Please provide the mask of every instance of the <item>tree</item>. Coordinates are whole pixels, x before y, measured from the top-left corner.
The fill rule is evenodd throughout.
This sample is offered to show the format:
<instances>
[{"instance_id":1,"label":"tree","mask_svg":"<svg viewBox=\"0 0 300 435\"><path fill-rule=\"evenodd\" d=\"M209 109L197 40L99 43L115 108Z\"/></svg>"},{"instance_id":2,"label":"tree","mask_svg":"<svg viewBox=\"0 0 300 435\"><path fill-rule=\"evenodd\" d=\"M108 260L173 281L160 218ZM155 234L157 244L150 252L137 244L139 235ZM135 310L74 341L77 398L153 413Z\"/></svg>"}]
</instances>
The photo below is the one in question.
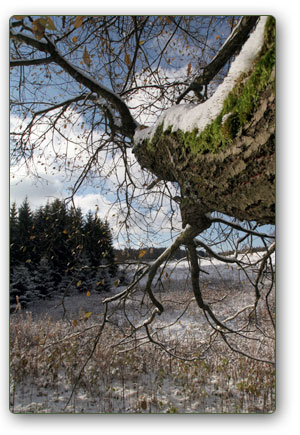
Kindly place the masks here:
<instances>
[{"instance_id":1,"label":"tree","mask_svg":"<svg viewBox=\"0 0 300 435\"><path fill-rule=\"evenodd\" d=\"M27 196L21 205L18 210L18 223L16 228L16 232L18 240L20 255L19 254L20 261L30 267L32 261L35 261L35 255L34 236L33 231L34 233L33 217Z\"/></svg>"},{"instance_id":2,"label":"tree","mask_svg":"<svg viewBox=\"0 0 300 435\"><path fill-rule=\"evenodd\" d=\"M18 239L18 213L16 203L13 203L11 207L10 208L10 270L12 270L12 268L18 264L20 255L20 247Z\"/></svg>"},{"instance_id":3,"label":"tree","mask_svg":"<svg viewBox=\"0 0 300 435\"><path fill-rule=\"evenodd\" d=\"M116 276L117 268L115 262L114 254L111 231L107 222L102 222L97 215L89 211L84 227L84 250L86 257L86 263L90 266L92 273L90 287L98 291L103 290L101 289L109 290L111 285L111 277Z\"/></svg>"},{"instance_id":4,"label":"tree","mask_svg":"<svg viewBox=\"0 0 300 435\"><path fill-rule=\"evenodd\" d=\"M31 302L38 298L45 299L53 296L55 290L58 287L54 285L55 281L55 271L50 266L48 261L44 256L40 261L36 268L31 274L33 296L30 301Z\"/></svg>"},{"instance_id":5,"label":"tree","mask_svg":"<svg viewBox=\"0 0 300 435\"><path fill-rule=\"evenodd\" d=\"M28 303L36 296L34 289L33 283L28 268L23 264L18 264L13 270L11 275L10 284L10 308L11 312L16 311L22 308L26 308Z\"/></svg>"},{"instance_id":6,"label":"tree","mask_svg":"<svg viewBox=\"0 0 300 435\"><path fill-rule=\"evenodd\" d=\"M153 293L153 280L160 266L182 246L187 247L194 296L212 328L232 349L236 347L229 341L236 333L216 316L211 306L204 301L198 278L200 273L197 248L203 249L211 256L228 263L234 263L245 269L245 264L239 260L218 255L211 247L230 243L237 254L243 240L257 237L266 250L259 262L257 278L252 282L256 297L254 311L264 293L271 323L274 324L268 304L269 291L261 278L266 267L272 268L271 257L275 248L272 235L259 230L259 225L275 223L275 152L274 137L275 23L272 17L104 16L84 16L40 17L19 16L11 18L11 111L23 125L12 133L12 161L15 166L25 161L30 171L37 171L32 162L38 162L50 172L64 167L67 173L79 173L72 189L71 200L87 180L96 180L104 192L112 182L109 176L114 175L116 201L119 205L118 226L132 242L140 237L131 233L129 228L142 229L148 240L155 238L155 218L162 209L165 213L164 220L157 223L159 229L168 223L172 238L177 233L175 240L153 264L144 270L148 277L144 290L154 309L144 328L165 310L163 305ZM129 295L138 279L123 293L106 300L106 304ZM183 229L178 228L176 217L179 209ZM65 141L66 145L63 152L60 141Z\"/></svg>"}]
</instances>

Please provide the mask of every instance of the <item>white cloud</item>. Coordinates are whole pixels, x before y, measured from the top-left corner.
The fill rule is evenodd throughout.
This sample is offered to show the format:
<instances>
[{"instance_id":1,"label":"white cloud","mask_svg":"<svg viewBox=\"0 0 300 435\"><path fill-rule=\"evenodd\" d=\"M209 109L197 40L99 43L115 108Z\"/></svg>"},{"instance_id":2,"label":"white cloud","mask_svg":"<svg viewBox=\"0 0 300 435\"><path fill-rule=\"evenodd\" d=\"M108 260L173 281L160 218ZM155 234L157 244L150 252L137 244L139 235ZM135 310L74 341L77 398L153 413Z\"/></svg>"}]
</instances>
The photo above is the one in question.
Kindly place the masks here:
<instances>
[{"instance_id":1,"label":"white cloud","mask_svg":"<svg viewBox=\"0 0 300 435\"><path fill-rule=\"evenodd\" d=\"M59 178L55 178L48 182L38 182L31 176L26 176L22 175L18 177L18 180L12 178L10 185L10 201L11 203L15 202L19 206L24 200L27 195L31 208L34 209L46 204L47 201L56 198L63 198L66 192L65 187Z\"/></svg>"},{"instance_id":2,"label":"white cloud","mask_svg":"<svg viewBox=\"0 0 300 435\"><path fill-rule=\"evenodd\" d=\"M116 209L113 203L109 202L106 197L98 193L85 193L87 194L75 195L74 200L75 206L81 208L84 215L90 211L94 212L96 210L99 217L104 220L107 219L110 221L113 216L116 212Z\"/></svg>"}]
</instances>

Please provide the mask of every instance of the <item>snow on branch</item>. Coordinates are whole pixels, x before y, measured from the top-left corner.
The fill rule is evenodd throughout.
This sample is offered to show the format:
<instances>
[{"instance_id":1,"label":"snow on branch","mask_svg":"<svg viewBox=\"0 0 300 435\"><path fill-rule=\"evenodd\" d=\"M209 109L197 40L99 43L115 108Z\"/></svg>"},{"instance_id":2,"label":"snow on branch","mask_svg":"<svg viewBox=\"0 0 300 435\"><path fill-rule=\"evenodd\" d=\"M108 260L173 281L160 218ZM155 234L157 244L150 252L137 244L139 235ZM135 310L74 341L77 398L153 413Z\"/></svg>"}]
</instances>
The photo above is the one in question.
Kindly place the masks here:
<instances>
[{"instance_id":1,"label":"snow on branch","mask_svg":"<svg viewBox=\"0 0 300 435\"><path fill-rule=\"evenodd\" d=\"M218 116L222 109L223 102L234 87L241 74L246 73L250 70L264 43L264 30L268 16L261 16L256 28L244 45L240 53L232 64L228 74L221 85L217 89L213 96L203 103L195 105L189 104L176 105L167 110L161 115L153 126L144 130L137 129L134 137L135 143L140 143L147 139L152 139L158 127L163 124L164 131L171 127L172 131L181 130L185 132L197 129L200 134L205 128L210 123Z\"/></svg>"},{"instance_id":2,"label":"snow on branch","mask_svg":"<svg viewBox=\"0 0 300 435\"><path fill-rule=\"evenodd\" d=\"M193 90L203 86L207 86L220 70L225 66L228 61L235 53L246 41L252 28L254 27L259 17L257 16L246 16L241 18L238 24L231 33L219 51L216 55L203 70L201 75L197 76L185 91L177 98L176 104L179 104L180 102L189 91L189 90Z\"/></svg>"}]
</instances>

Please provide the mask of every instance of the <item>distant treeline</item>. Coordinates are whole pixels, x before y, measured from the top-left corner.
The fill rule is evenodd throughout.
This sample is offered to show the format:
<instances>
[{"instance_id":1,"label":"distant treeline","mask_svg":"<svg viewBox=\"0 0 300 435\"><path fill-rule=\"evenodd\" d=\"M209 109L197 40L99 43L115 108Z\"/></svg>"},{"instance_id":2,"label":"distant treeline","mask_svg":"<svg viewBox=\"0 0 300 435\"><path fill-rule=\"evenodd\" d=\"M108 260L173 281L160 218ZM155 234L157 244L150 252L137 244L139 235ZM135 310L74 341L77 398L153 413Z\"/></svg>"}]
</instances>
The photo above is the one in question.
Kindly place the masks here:
<instances>
[{"instance_id":1,"label":"distant treeline","mask_svg":"<svg viewBox=\"0 0 300 435\"><path fill-rule=\"evenodd\" d=\"M147 262L156 260L165 250L165 247L160 248L150 247L144 247L140 249L127 248L125 249L116 249L114 250L116 261L121 263L131 261L143 261ZM252 248L246 247L238 251L239 254L246 253L264 252L267 249L264 247L256 247ZM185 249L178 249L171 257L172 260L178 260L186 257L187 255ZM231 250L217 252L219 255L226 256L233 255L235 252ZM197 250L199 256L204 258L208 258L211 256L203 250Z\"/></svg>"},{"instance_id":2,"label":"distant treeline","mask_svg":"<svg viewBox=\"0 0 300 435\"><path fill-rule=\"evenodd\" d=\"M121 250L115 249L115 256L118 262L124 262L132 260L137 261L146 261L144 262L156 260L166 249L165 247L160 248L150 247L143 247L145 248L137 249L129 248ZM186 257L186 253L185 249L179 249L172 255L171 259L178 260ZM201 250L197 252L200 256L205 257L207 256L204 250Z\"/></svg>"},{"instance_id":3,"label":"distant treeline","mask_svg":"<svg viewBox=\"0 0 300 435\"><path fill-rule=\"evenodd\" d=\"M239 250L238 251L239 254L247 254L245 253L252 254L258 252L262 252L266 251L266 248L264 247L245 247ZM234 254L236 252L232 250L227 250L229 251L225 251L219 252L219 255L225 256L229 256Z\"/></svg>"}]
</instances>

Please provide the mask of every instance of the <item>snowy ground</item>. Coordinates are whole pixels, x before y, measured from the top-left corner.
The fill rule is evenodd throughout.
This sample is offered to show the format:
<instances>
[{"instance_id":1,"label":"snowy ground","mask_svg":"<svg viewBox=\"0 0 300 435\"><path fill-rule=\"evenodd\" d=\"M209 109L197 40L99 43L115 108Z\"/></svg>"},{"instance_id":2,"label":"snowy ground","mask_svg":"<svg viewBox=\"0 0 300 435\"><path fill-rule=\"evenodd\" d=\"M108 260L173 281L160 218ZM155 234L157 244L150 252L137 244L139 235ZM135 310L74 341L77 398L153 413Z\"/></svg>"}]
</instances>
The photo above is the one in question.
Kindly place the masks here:
<instances>
[{"instance_id":1,"label":"snowy ground","mask_svg":"<svg viewBox=\"0 0 300 435\"><path fill-rule=\"evenodd\" d=\"M12 412L55 413L67 412L76 413L119 413L154 412L158 413L261 412L271 412L274 408L274 376L272 366L247 360L227 352L217 339L206 358L190 363L174 359L151 344L139 347L136 340L134 350L121 353L110 347L121 340L130 320L136 324L149 317L149 311L140 304L143 292L137 292L135 296L124 305L113 308L110 328L103 336L68 405L74 384L88 354L103 317L103 298L112 296L123 289L119 287L106 294L74 294L65 297L64 304L66 314L63 320L64 310L59 297L33 304L26 309L27 313L11 315L12 348L11 361L11 408ZM152 325L152 332L174 350L186 349L190 355L202 348L210 333L205 317L192 300L187 263L183 261L178 263L169 263L161 277L163 288L155 294L163 304L165 311ZM214 308L222 320L234 316L237 311L254 303L254 293L250 288L244 272L231 265L225 265L216 260L203 259L201 263L203 295ZM64 336L79 334L74 340L64 340ZM260 254L254 254L251 259L254 264ZM253 279L256 273L249 270L247 275ZM228 322L231 327L237 324L237 319ZM86 313L91 313L88 319L83 320ZM144 330L135 340L145 335ZM87 332L81 335L81 331L88 328ZM124 313L128 320L124 321Z\"/></svg>"},{"instance_id":2,"label":"snowy ground","mask_svg":"<svg viewBox=\"0 0 300 435\"><path fill-rule=\"evenodd\" d=\"M65 307L67 317L74 318L78 317L79 313L86 312L92 312L94 316L99 314L104 311L102 300L122 291L126 287L115 287L108 293L91 293L89 297L84 293L67 294L64 300L64 306L63 308L61 295L58 295L54 298L36 303L29 304L26 310L32 313L34 318L42 316L47 314L55 320L62 319ZM238 290L240 295L245 291L249 290L250 286L245 272L234 264L226 264L216 259L202 259L200 267L203 272L201 274L201 282L206 286L216 289L225 287L233 291ZM163 269L162 282L167 290L172 290L175 281L176 287L186 288L189 276L188 261L173 261L168 263L167 268L164 269L160 268L161 272ZM249 261L254 265L252 269L246 269L248 276L253 279L258 268L255 264L262 257L263 253L257 253L244 256L240 255L238 258L244 262ZM139 283L141 289L147 280L144 277ZM135 267L131 267L128 272L133 273ZM275 257L273 253L272 258L272 263L275 264ZM250 294L247 293L247 299Z\"/></svg>"}]
</instances>

